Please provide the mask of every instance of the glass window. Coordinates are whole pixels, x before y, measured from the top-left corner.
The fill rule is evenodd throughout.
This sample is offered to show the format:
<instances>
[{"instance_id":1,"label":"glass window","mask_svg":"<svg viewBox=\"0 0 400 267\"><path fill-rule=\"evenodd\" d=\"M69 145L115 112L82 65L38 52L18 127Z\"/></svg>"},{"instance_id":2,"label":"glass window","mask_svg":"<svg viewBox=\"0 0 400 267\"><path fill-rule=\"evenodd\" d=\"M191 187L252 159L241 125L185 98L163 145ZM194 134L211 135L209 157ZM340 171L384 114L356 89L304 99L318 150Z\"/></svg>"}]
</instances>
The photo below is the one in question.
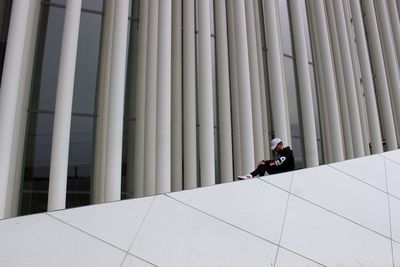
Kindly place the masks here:
<instances>
[{"instance_id":1,"label":"glass window","mask_svg":"<svg viewBox=\"0 0 400 267\"><path fill-rule=\"evenodd\" d=\"M312 62L312 54L310 36L309 32L308 17L305 2L306 1L300 1L301 8L303 19L304 30L306 42L307 49L307 53L309 62Z\"/></svg>"},{"instance_id":2,"label":"glass window","mask_svg":"<svg viewBox=\"0 0 400 267\"><path fill-rule=\"evenodd\" d=\"M292 40L291 34L290 21L288 9L288 5L286 0L282 0L280 1L276 1L278 2L279 10L279 18L281 35L282 41L282 46L284 54L293 55Z\"/></svg>"},{"instance_id":3,"label":"glass window","mask_svg":"<svg viewBox=\"0 0 400 267\"><path fill-rule=\"evenodd\" d=\"M98 71L100 42L101 36L101 28L102 16L93 13L81 12L81 20L79 34L77 56L74 87L73 106L72 111L76 113L95 114L95 101Z\"/></svg>"},{"instance_id":4,"label":"glass window","mask_svg":"<svg viewBox=\"0 0 400 267\"><path fill-rule=\"evenodd\" d=\"M97 11L102 11L103 9L103 0L82 0L82 8L87 9L89 9ZM65 8L66 0L47 0L47 2L63 5Z\"/></svg>"}]
</instances>

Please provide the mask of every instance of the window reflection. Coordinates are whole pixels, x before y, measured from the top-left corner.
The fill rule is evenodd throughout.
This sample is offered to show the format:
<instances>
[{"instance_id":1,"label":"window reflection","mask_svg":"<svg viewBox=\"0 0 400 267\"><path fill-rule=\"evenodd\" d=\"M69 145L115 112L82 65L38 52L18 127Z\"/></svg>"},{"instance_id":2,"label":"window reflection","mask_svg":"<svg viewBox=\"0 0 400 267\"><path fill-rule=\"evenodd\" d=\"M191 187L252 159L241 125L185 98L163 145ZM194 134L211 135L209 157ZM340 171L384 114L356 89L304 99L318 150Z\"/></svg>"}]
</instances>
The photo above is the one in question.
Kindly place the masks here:
<instances>
[{"instance_id":1,"label":"window reflection","mask_svg":"<svg viewBox=\"0 0 400 267\"><path fill-rule=\"evenodd\" d=\"M103 9L103 0L82 0L82 8L87 9L95 10L96 11L102 11ZM65 6L66 2L66 0L47 0L45 1L51 3L55 4L59 4Z\"/></svg>"},{"instance_id":2,"label":"window reflection","mask_svg":"<svg viewBox=\"0 0 400 267\"><path fill-rule=\"evenodd\" d=\"M279 18L281 35L283 52L284 54L293 55L292 41L290 23L290 19L289 15L288 4L286 0L282 0L280 1L276 1L278 2L279 12Z\"/></svg>"}]
</instances>

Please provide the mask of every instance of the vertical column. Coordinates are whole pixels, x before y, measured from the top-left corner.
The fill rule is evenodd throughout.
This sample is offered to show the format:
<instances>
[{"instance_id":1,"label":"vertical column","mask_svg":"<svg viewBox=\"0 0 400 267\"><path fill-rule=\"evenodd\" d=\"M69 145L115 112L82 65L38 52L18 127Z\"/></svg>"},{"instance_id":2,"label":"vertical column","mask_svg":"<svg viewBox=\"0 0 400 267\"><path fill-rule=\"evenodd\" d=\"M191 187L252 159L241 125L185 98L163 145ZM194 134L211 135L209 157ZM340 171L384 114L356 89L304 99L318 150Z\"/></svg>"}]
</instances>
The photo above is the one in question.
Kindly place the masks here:
<instances>
[{"instance_id":1,"label":"vertical column","mask_svg":"<svg viewBox=\"0 0 400 267\"><path fill-rule=\"evenodd\" d=\"M171 191L171 55L172 13L172 0L163 0L159 2L158 38L158 44L157 84L157 121L156 142L157 147L156 160L156 192L157 194Z\"/></svg>"},{"instance_id":2,"label":"vertical column","mask_svg":"<svg viewBox=\"0 0 400 267\"><path fill-rule=\"evenodd\" d=\"M220 158L220 170L221 182L229 182L233 180L233 166L232 151L231 118L230 91L228 62L228 51L227 28L226 18L227 20L225 1L215 1L216 36L216 57L218 82L217 86L218 92L218 105L219 127Z\"/></svg>"},{"instance_id":3,"label":"vertical column","mask_svg":"<svg viewBox=\"0 0 400 267\"><path fill-rule=\"evenodd\" d=\"M311 89L311 84L308 63L307 49L303 22L302 9L299 0L290 0L290 8L293 30L294 44L299 85L300 102L303 128L305 153L306 159L306 166L309 167L318 166L319 164L317 143L316 130L313 106L313 99Z\"/></svg>"},{"instance_id":4,"label":"vertical column","mask_svg":"<svg viewBox=\"0 0 400 267\"><path fill-rule=\"evenodd\" d=\"M255 167L254 152L253 127L251 104L250 77L249 68L249 62L247 40L246 22L245 13L245 7L244 0L233 0L234 8L235 38L236 51L238 87L239 110L240 128L241 128L240 135L241 154L242 169L243 173L248 173Z\"/></svg>"},{"instance_id":5,"label":"vertical column","mask_svg":"<svg viewBox=\"0 0 400 267\"><path fill-rule=\"evenodd\" d=\"M398 62L400 62L400 29L399 14L397 9L396 2L395 0L387 0L388 8L392 29L392 30L397 57ZM397 4L400 6L400 3Z\"/></svg>"},{"instance_id":6,"label":"vertical column","mask_svg":"<svg viewBox=\"0 0 400 267\"><path fill-rule=\"evenodd\" d=\"M385 135L383 135L386 140L386 145L388 150L392 150L397 149L397 144L396 135L393 116L390 97L388 83L386 77L384 62L382 56L382 50L375 13L374 7L372 2L368 1L363 1L366 14L366 20L368 31L370 46L369 50L372 55L372 63L374 67L376 78L376 85L379 90L377 90L378 94L378 98L380 110L382 112L382 116L381 116L384 127L383 131ZM358 4L352 3L352 8Z\"/></svg>"},{"instance_id":7,"label":"vertical column","mask_svg":"<svg viewBox=\"0 0 400 267\"><path fill-rule=\"evenodd\" d=\"M396 120L399 132L400 130L400 77L399 68L397 60L397 56L389 20L389 14L387 10L386 1L374 1L376 9L378 15L377 17L379 22L380 28L379 26L381 37L382 51L384 56L384 60L386 67L387 78L389 82L389 88L391 93L391 97L393 105L392 106L394 110L394 119L398 119ZM373 5L373 1L368 1L367 5ZM400 137L400 133L398 133L398 137Z\"/></svg>"},{"instance_id":8,"label":"vertical column","mask_svg":"<svg viewBox=\"0 0 400 267\"><path fill-rule=\"evenodd\" d=\"M227 9L228 28L229 48L229 59L230 81L231 90L232 120L232 127L233 149L234 173L235 177L243 174L242 168L241 155L240 128L240 115L239 104L237 71L236 48L236 44L235 29L233 1L226 1Z\"/></svg>"},{"instance_id":9,"label":"vertical column","mask_svg":"<svg viewBox=\"0 0 400 267\"><path fill-rule=\"evenodd\" d=\"M332 151L333 160L336 162L344 160L343 146L339 116L338 104L334 79L333 67L329 41L328 30L323 2L319 0L312 3L315 9L315 14L317 25L318 40L320 45L320 50L322 62L322 71L324 79L327 103L328 115L329 120L328 122L331 133Z\"/></svg>"},{"instance_id":10,"label":"vertical column","mask_svg":"<svg viewBox=\"0 0 400 267\"><path fill-rule=\"evenodd\" d=\"M198 1L198 48L199 54L198 58L199 70L199 80L198 78L199 88L198 93L200 132L200 165L201 185L204 186L215 184L214 140L213 113L212 69L211 56L211 38L210 23L211 19L210 14L210 5L209 1L204 0L202 1Z\"/></svg>"},{"instance_id":11,"label":"vertical column","mask_svg":"<svg viewBox=\"0 0 400 267\"><path fill-rule=\"evenodd\" d=\"M283 67L279 35L278 20L276 13L276 4L275 0L266 0L264 8L265 13L267 38L269 70L270 76L270 90L273 122L275 137L280 137L285 144L288 144L290 137L288 134L287 124L286 107L285 95L284 91L286 90L283 83L283 76L282 69Z\"/></svg>"},{"instance_id":12,"label":"vertical column","mask_svg":"<svg viewBox=\"0 0 400 267\"><path fill-rule=\"evenodd\" d=\"M129 0L118 0L115 4L113 39L111 66L109 105L107 128L106 165L105 190L105 202L111 201L120 200L121 192L121 176L122 154L123 125L125 80L128 23Z\"/></svg>"},{"instance_id":13,"label":"vertical column","mask_svg":"<svg viewBox=\"0 0 400 267\"><path fill-rule=\"evenodd\" d=\"M261 108L262 114L262 126L263 130L264 150L264 158L268 158L270 154L269 135L269 127L268 118L267 103L266 90L264 70L264 64L263 43L264 37L262 29L261 30L263 24L261 23L262 19L262 14L260 14L260 2L256 1L254 5L254 13L256 32L257 53L258 61L258 67L260 83Z\"/></svg>"},{"instance_id":14,"label":"vertical column","mask_svg":"<svg viewBox=\"0 0 400 267\"><path fill-rule=\"evenodd\" d=\"M66 3L65 19L64 23L62 43L58 78L57 91L55 110L51 157L48 205L49 211L65 208L66 199L67 179L68 164L70 131L71 118L73 95L75 71L76 59L79 31L81 0L76 1L70 1Z\"/></svg>"},{"instance_id":15,"label":"vertical column","mask_svg":"<svg viewBox=\"0 0 400 267\"><path fill-rule=\"evenodd\" d=\"M37 2L27 4L26 1L13 1L7 44L7 49L5 55L3 72L0 91L0 144L1 148L0 153L0 219L6 218L12 216L16 216L17 205L19 196L15 192L19 192L19 188L15 188L21 175L16 175L17 171L21 164L14 162L22 157L23 145L25 136L21 135L25 133L21 120L21 116L26 120L26 110L23 110L25 101L28 91L27 83L29 74L28 68L32 68L32 62L28 63L27 57L32 57L33 53L30 49L31 44L30 40L37 37L30 36L32 28L37 27L37 20L35 25L32 24L32 19L34 19ZM15 147L15 143L19 143L19 147ZM21 134L15 134L17 130ZM18 161L22 162L22 158Z\"/></svg>"},{"instance_id":16,"label":"vertical column","mask_svg":"<svg viewBox=\"0 0 400 267\"><path fill-rule=\"evenodd\" d=\"M261 105L260 85L258 63L258 59L256 37L255 19L254 12L254 7L253 0L245 0L246 20L247 37L249 58L250 76L251 94L253 126L254 146L255 158L257 161L264 158L264 150L263 129Z\"/></svg>"},{"instance_id":17,"label":"vertical column","mask_svg":"<svg viewBox=\"0 0 400 267\"><path fill-rule=\"evenodd\" d=\"M334 70L335 70L336 83L338 94L338 101L339 109L341 116L341 128L343 132L344 141L344 151L346 159L350 159L354 158L354 154L352 138L350 118L347 98L346 91L346 86L343 71L342 65L341 52L339 48L339 44L338 35L335 22L335 14L334 14L332 1L326 1L327 16L327 20L328 20L331 45L333 57Z\"/></svg>"},{"instance_id":18,"label":"vertical column","mask_svg":"<svg viewBox=\"0 0 400 267\"><path fill-rule=\"evenodd\" d=\"M182 163L183 159L182 154L182 0L173 0L172 5L172 63L172 121L172 172L171 170L172 179L171 183L172 191L177 191L182 190Z\"/></svg>"},{"instance_id":19,"label":"vertical column","mask_svg":"<svg viewBox=\"0 0 400 267\"><path fill-rule=\"evenodd\" d=\"M135 142L133 166L133 197L142 197L144 194L144 156L145 152L144 148L145 140L145 120L146 86L147 46L148 18L148 12L149 0L142 0L140 6L139 34L138 53L138 61L136 87L136 102L135 100L136 112L135 137Z\"/></svg>"},{"instance_id":20,"label":"vertical column","mask_svg":"<svg viewBox=\"0 0 400 267\"><path fill-rule=\"evenodd\" d=\"M184 165L184 189L191 189L197 187L197 163L196 118L196 92L195 45L195 9L194 0L183 0L183 6L184 10L183 15L183 22L184 26L183 33L183 49L184 53L183 58L183 105L184 115L183 119L184 125Z\"/></svg>"},{"instance_id":21,"label":"vertical column","mask_svg":"<svg viewBox=\"0 0 400 267\"><path fill-rule=\"evenodd\" d=\"M144 155L145 159L144 164L144 192L145 196L154 195L156 191L156 170L155 166L156 162L156 127L157 93L157 52L158 34L157 36L158 28L158 0L149 1L148 29L147 44L147 58L146 81L146 93L145 122L145 146Z\"/></svg>"},{"instance_id":22,"label":"vertical column","mask_svg":"<svg viewBox=\"0 0 400 267\"><path fill-rule=\"evenodd\" d=\"M364 31L364 27L360 5L358 1L349 1L351 5L352 16L354 25L354 29L356 37L357 53L358 51L359 56L361 72L364 90L367 109L368 121L371 137L371 143L372 153L374 154L383 152L382 143L382 138L380 130L380 126L379 117L378 111L376 103L376 99L372 77L373 77L370 62L367 44L367 42Z\"/></svg>"},{"instance_id":23,"label":"vertical column","mask_svg":"<svg viewBox=\"0 0 400 267\"><path fill-rule=\"evenodd\" d=\"M94 175L93 176L93 188L92 203L100 203L104 202L105 171L106 153L107 133L108 103L110 87L111 52L112 50L112 36L114 20L114 16L115 0L105 1L105 7L104 24L102 36L102 43L100 73L100 78L97 105L96 132L95 149Z\"/></svg>"},{"instance_id":24,"label":"vertical column","mask_svg":"<svg viewBox=\"0 0 400 267\"><path fill-rule=\"evenodd\" d=\"M348 104L349 114L351 126L352 139L354 155L355 157L359 157L364 156L363 138L361 130L362 130L358 105L355 82L349 43L346 26L345 23L345 19L342 1L332 1L334 9L336 25L337 26L339 46L342 63L345 84L346 86L346 93Z\"/></svg>"}]
</instances>

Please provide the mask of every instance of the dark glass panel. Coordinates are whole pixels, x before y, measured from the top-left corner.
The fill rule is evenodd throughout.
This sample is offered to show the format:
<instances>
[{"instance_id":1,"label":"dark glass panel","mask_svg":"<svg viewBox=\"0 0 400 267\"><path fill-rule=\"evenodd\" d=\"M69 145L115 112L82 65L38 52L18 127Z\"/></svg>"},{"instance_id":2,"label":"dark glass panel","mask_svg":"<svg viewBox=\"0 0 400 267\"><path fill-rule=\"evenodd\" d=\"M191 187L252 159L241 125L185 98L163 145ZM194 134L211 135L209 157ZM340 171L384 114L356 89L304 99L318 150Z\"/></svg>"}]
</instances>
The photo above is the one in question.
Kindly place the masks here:
<instances>
[{"instance_id":1,"label":"dark glass panel","mask_svg":"<svg viewBox=\"0 0 400 267\"><path fill-rule=\"evenodd\" d=\"M284 56L284 62L285 76L287 93L289 113L290 122L291 128L291 132L292 136L300 137L302 135L301 131L299 115L299 111L298 96L296 80L295 75L294 63L293 59Z\"/></svg>"},{"instance_id":2,"label":"dark glass panel","mask_svg":"<svg viewBox=\"0 0 400 267\"><path fill-rule=\"evenodd\" d=\"M55 111L55 99L56 95L58 74L62 37L65 9L63 8L43 6L42 19L42 27L44 27L41 38L43 43L42 54L38 54L39 59L36 61L41 63L43 65L35 67L42 69L36 70L37 82L33 91L31 108L35 109Z\"/></svg>"},{"instance_id":3,"label":"dark glass panel","mask_svg":"<svg viewBox=\"0 0 400 267\"><path fill-rule=\"evenodd\" d=\"M72 111L76 113L95 114L95 102L97 79L99 60L100 39L101 31L101 24L102 16L97 14L82 12L81 15L81 21L80 25L78 46L76 67L74 88L73 107Z\"/></svg>"},{"instance_id":4,"label":"dark glass panel","mask_svg":"<svg viewBox=\"0 0 400 267\"><path fill-rule=\"evenodd\" d=\"M4 1L0 1L0 83L1 85L1 81L3 69L4 60L6 48L7 39L8 35L9 22L11 13L12 1L10 0L2 0Z\"/></svg>"},{"instance_id":5,"label":"dark glass panel","mask_svg":"<svg viewBox=\"0 0 400 267\"><path fill-rule=\"evenodd\" d=\"M295 162L295 169L301 169L305 167L304 153L303 148L303 141L301 138L295 137L292 136L292 140L291 138L292 144L292 148L294 156Z\"/></svg>"},{"instance_id":6,"label":"dark glass panel","mask_svg":"<svg viewBox=\"0 0 400 267\"><path fill-rule=\"evenodd\" d=\"M292 41L290 23L289 13L287 1L286 0L282 0L280 1L276 1L278 2L279 10L280 28L282 41L282 46L284 54L293 55Z\"/></svg>"},{"instance_id":7,"label":"dark glass panel","mask_svg":"<svg viewBox=\"0 0 400 267\"><path fill-rule=\"evenodd\" d=\"M315 119L316 131L317 139L321 139L321 133L319 113L318 104L318 99L316 87L315 78L314 69L313 65L309 65L309 71L311 83L312 91L313 103L314 115Z\"/></svg>"},{"instance_id":8,"label":"dark glass panel","mask_svg":"<svg viewBox=\"0 0 400 267\"><path fill-rule=\"evenodd\" d=\"M102 11L103 9L103 0L82 0L82 8L87 9L98 11ZM66 4L66 0L46 0L46 2L58 4L65 6Z\"/></svg>"},{"instance_id":9,"label":"dark glass panel","mask_svg":"<svg viewBox=\"0 0 400 267\"><path fill-rule=\"evenodd\" d=\"M308 18L305 1L300 1L302 11L303 19L304 30L306 42L307 48L307 53L309 62L311 62L313 61L312 56L311 44L309 31Z\"/></svg>"},{"instance_id":10,"label":"dark glass panel","mask_svg":"<svg viewBox=\"0 0 400 267\"><path fill-rule=\"evenodd\" d=\"M47 210L47 205L48 193L46 192L23 192L21 199L21 210L20 215L33 214L33 213L46 212Z\"/></svg>"}]
</instances>

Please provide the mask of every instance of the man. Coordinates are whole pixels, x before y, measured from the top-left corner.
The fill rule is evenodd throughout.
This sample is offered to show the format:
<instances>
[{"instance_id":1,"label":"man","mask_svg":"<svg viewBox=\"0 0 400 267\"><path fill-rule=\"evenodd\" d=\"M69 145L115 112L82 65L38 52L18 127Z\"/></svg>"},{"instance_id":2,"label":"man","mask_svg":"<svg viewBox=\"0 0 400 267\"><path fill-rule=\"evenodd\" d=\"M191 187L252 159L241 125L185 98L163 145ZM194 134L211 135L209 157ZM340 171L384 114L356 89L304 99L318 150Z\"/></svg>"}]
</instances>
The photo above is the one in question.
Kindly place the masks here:
<instances>
[{"instance_id":1,"label":"man","mask_svg":"<svg viewBox=\"0 0 400 267\"><path fill-rule=\"evenodd\" d=\"M263 177L267 171L268 174L273 174L285 172L294 170L295 164L293 153L289 146L284 147L281 138L274 138L271 142L271 150L275 151L278 155L278 159L274 160L261 160L255 170L249 174L244 176L238 176L238 179L241 180L250 179L258 175Z\"/></svg>"}]
</instances>

